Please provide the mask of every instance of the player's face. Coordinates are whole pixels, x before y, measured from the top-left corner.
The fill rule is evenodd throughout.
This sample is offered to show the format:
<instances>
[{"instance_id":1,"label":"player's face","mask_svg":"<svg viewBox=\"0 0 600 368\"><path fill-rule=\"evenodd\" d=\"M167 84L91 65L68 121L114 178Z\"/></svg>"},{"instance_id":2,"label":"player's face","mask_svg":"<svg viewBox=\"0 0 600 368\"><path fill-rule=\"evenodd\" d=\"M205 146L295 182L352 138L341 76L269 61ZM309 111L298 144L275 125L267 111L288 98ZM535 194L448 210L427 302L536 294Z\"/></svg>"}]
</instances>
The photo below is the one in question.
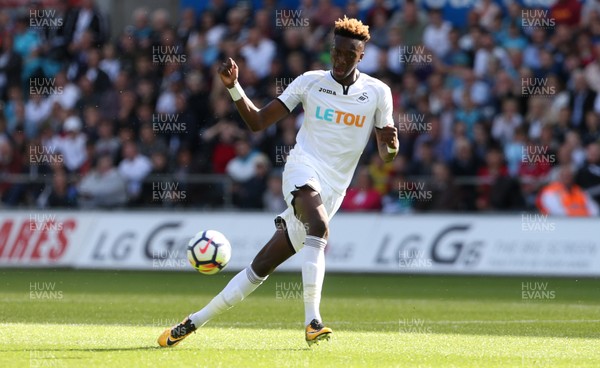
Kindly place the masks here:
<instances>
[{"instance_id":1,"label":"player's face","mask_svg":"<svg viewBox=\"0 0 600 368\"><path fill-rule=\"evenodd\" d=\"M364 54L364 43L358 40L340 36L335 36L332 48L331 47L332 72L335 79L342 80L348 77L354 70Z\"/></svg>"}]
</instances>

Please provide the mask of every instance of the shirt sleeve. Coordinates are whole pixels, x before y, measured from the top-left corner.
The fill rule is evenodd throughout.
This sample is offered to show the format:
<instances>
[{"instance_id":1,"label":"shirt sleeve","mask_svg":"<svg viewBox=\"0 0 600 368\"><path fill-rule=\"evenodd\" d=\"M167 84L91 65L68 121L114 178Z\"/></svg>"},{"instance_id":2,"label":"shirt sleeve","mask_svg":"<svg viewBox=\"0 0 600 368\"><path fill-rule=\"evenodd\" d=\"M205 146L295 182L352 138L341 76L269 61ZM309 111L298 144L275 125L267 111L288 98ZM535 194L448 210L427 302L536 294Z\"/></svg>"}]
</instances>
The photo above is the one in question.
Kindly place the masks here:
<instances>
[{"instance_id":1,"label":"shirt sleeve","mask_svg":"<svg viewBox=\"0 0 600 368\"><path fill-rule=\"evenodd\" d=\"M383 90L383 94L379 100L377 108L375 114L375 128L382 128L389 125L394 126L393 113L393 103L392 99L391 90L386 86Z\"/></svg>"},{"instance_id":2,"label":"shirt sleeve","mask_svg":"<svg viewBox=\"0 0 600 368\"><path fill-rule=\"evenodd\" d=\"M541 195L541 202L542 206L550 216L566 216L566 211L559 198L555 193L550 193L546 192Z\"/></svg>"},{"instance_id":3,"label":"shirt sleeve","mask_svg":"<svg viewBox=\"0 0 600 368\"><path fill-rule=\"evenodd\" d=\"M294 79L285 89L281 95L277 97L281 102L285 105L289 112L292 112L297 105L305 101L305 96L307 88L307 82L306 84L307 77L303 74Z\"/></svg>"}]
</instances>

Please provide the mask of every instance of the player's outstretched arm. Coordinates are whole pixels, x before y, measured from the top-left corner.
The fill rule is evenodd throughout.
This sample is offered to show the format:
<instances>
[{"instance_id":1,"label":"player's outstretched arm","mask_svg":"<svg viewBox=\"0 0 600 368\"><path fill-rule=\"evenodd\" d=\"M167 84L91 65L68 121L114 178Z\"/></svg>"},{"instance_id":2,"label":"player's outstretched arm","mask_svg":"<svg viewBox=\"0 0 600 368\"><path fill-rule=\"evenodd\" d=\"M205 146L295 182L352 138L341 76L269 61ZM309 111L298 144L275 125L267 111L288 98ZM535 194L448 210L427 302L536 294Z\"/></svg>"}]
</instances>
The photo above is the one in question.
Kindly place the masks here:
<instances>
[{"instance_id":1,"label":"player's outstretched arm","mask_svg":"<svg viewBox=\"0 0 600 368\"><path fill-rule=\"evenodd\" d=\"M225 86L229 91L241 116L248 126L251 131L255 132L263 130L288 115L289 111L280 101L274 100L270 102L264 107L260 109L256 107L250 99L246 96L237 80L239 71L237 65L233 59L230 58L219 67L219 75Z\"/></svg>"},{"instance_id":2,"label":"player's outstretched arm","mask_svg":"<svg viewBox=\"0 0 600 368\"><path fill-rule=\"evenodd\" d=\"M382 128L376 128L375 133L376 133L377 145L380 156L384 162L391 162L396 157L399 146L399 142L397 136L397 129L394 125L389 125Z\"/></svg>"}]
</instances>

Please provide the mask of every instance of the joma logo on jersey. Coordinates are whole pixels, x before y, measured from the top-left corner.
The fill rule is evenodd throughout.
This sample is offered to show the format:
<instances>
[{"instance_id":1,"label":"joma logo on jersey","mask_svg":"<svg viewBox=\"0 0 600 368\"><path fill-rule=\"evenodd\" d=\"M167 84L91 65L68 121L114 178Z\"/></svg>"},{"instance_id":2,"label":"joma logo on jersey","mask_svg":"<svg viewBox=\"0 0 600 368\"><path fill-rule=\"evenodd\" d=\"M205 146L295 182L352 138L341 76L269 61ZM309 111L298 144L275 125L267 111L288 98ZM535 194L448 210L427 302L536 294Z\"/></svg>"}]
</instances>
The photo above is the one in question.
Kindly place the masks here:
<instances>
[{"instance_id":1,"label":"joma logo on jersey","mask_svg":"<svg viewBox=\"0 0 600 368\"><path fill-rule=\"evenodd\" d=\"M332 90L328 89L327 89L320 87L319 90L319 92L328 93L326 94L336 95L336 92Z\"/></svg>"},{"instance_id":2,"label":"joma logo on jersey","mask_svg":"<svg viewBox=\"0 0 600 368\"><path fill-rule=\"evenodd\" d=\"M316 119L330 122L334 122L338 124L342 123L349 126L353 125L361 128L364 124L366 119L366 115L360 115L336 110L329 108L324 109L319 106L317 106L315 115Z\"/></svg>"}]
</instances>

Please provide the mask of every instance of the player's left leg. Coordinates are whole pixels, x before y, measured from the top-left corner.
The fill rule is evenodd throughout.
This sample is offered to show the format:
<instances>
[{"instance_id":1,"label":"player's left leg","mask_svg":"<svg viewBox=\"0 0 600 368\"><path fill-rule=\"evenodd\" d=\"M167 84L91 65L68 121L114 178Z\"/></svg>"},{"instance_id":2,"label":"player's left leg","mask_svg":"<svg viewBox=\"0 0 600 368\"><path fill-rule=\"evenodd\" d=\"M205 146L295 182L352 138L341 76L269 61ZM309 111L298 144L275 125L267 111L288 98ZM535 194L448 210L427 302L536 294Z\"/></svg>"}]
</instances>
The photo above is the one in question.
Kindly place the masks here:
<instances>
[{"instance_id":1,"label":"player's left leg","mask_svg":"<svg viewBox=\"0 0 600 368\"><path fill-rule=\"evenodd\" d=\"M202 309L186 318L178 325L165 330L158 339L158 344L163 347L175 346L198 328L206 324L209 320L240 302L262 284L275 269L279 265L292 256L295 252L284 229L279 227L271 239L256 256L251 265L235 275L220 293L216 296Z\"/></svg>"},{"instance_id":2,"label":"player's left leg","mask_svg":"<svg viewBox=\"0 0 600 368\"><path fill-rule=\"evenodd\" d=\"M305 337L309 346L323 339L329 339L332 331L329 327L324 327L320 313L320 304L322 287L325 273L325 256L324 252L327 242L329 227L329 217L326 207L323 203L320 194L311 187L307 185L299 188L293 192L294 198L293 203L297 219L305 225L306 237L304 242L302 271L305 311Z\"/></svg>"}]
</instances>

